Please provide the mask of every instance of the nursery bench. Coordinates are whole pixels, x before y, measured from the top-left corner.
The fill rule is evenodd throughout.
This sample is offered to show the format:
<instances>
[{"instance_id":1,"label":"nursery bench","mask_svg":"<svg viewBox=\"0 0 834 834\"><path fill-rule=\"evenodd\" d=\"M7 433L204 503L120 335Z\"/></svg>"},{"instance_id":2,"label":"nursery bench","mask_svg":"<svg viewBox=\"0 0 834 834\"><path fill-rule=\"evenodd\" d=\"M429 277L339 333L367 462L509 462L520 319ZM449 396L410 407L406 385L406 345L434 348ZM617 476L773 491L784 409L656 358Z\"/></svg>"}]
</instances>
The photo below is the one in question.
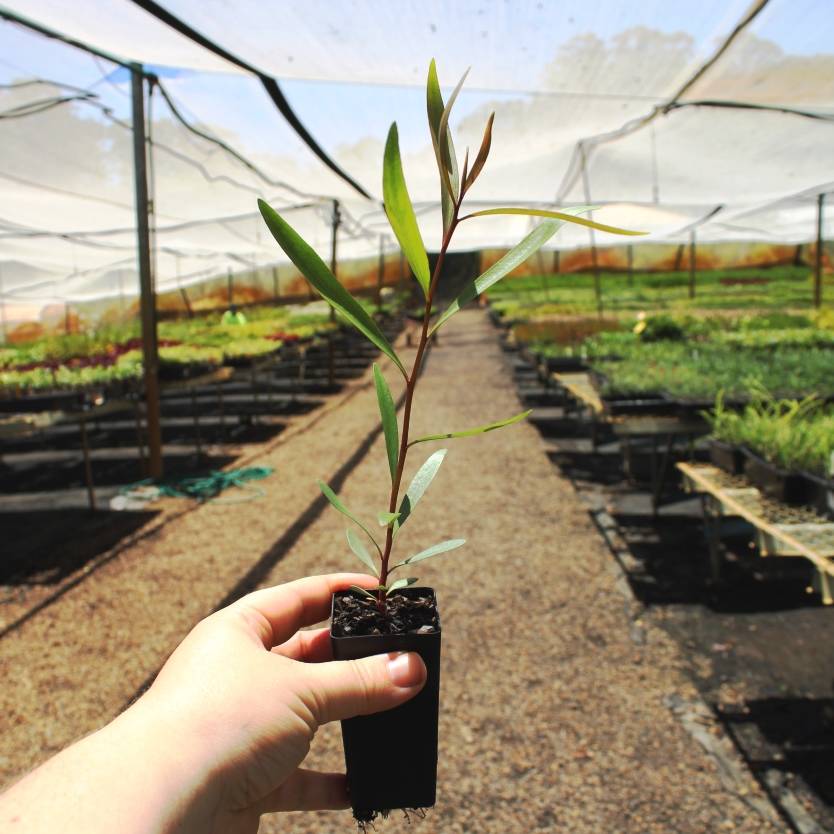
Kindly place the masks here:
<instances>
[{"instance_id":1,"label":"nursery bench","mask_svg":"<svg viewBox=\"0 0 834 834\"><path fill-rule=\"evenodd\" d=\"M575 400L579 408L585 410L590 417L592 447L596 448L598 427L602 425L608 426L616 437L621 438L624 469L627 476L633 477L633 454L632 441L643 439L651 441L651 472L652 508L656 513L668 478L672 457L676 443L680 440L691 444L694 439L709 432L709 428L704 418L689 416L638 414L611 415L606 412L602 401L588 374L584 372L556 372L551 375L553 381Z\"/></svg>"},{"instance_id":2,"label":"nursery bench","mask_svg":"<svg viewBox=\"0 0 834 834\"><path fill-rule=\"evenodd\" d=\"M824 605L834 604L834 523L806 508L789 507L765 497L753 486L745 485L739 476L730 476L714 466L677 463L687 490L701 495L712 577L715 582L720 579L721 556L718 546L720 535L720 521L723 516L739 516L753 526L760 556L800 557L812 562L816 572L816 588L820 593Z\"/></svg>"}]
</instances>

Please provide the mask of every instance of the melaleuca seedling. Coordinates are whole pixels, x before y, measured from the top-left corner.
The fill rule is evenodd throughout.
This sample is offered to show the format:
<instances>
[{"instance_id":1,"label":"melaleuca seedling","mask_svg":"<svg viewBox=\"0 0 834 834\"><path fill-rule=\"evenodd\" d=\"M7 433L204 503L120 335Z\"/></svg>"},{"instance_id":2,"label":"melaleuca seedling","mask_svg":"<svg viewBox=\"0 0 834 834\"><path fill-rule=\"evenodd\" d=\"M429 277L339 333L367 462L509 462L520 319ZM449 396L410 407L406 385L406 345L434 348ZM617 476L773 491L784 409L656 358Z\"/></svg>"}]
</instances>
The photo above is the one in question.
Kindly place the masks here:
<instances>
[{"instance_id":1,"label":"melaleuca seedling","mask_svg":"<svg viewBox=\"0 0 834 834\"><path fill-rule=\"evenodd\" d=\"M374 365L373 372L390 474L390 488L387 509L379 512L376 523L366 524L350 511L325 483L318 484L331 505L356 525L347 529L347 543L352 552L379 579L376 589L353 589L375 599L384 612L386 596L417 581L413 576L392 579L392 575L424 560L456 549L464 544L464 539L452 539L434 544L399 561L391 561L396 538L437 473L448 450L434 451L416 472L402 496L401 491L408 451L419 443L477 435L517 423L526 417L530 411L474 428L438 433L410 439L412 408L426 350L430 339L452 316L539 250L567 222L619 234L639 234L598 223L582 216L592 210L592 206L573 207L559 211L518 207L496 207L462 214L465 196L483 171L491 149L494 112L487 121L480 147L470 167L468 148L460 170L449 126L449 116L465 79L466 73L444 105L434 61L427 72L427 107L429 128L439 173L443 239L432 271L403 174L396 122L390 126L383 158L382 186L386 216L424 297L420 337L411 369L407 368L375 321L338 280L315 252L268 203L258 200L260 211L273 236L301 273L341 316L389 358L406 383L401 429L390 389L379 367ZM541 217L543 221L486 271L466 284L455 300L432 322L434 300L443 269L444 258L459 224L489 215L525 215ZM384 539L381 543L370 527L384 529Z\"/></svg>"}]
</instances>

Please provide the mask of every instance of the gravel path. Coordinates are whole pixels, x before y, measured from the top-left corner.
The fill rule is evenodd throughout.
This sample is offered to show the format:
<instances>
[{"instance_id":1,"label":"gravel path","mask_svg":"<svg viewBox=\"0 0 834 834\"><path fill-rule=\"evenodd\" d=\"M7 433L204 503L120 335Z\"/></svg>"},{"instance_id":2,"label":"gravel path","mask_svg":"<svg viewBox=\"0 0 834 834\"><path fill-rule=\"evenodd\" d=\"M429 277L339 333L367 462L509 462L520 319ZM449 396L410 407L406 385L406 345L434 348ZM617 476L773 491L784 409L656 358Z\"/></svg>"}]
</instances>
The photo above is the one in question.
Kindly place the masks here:
<instances>
[{"instance_id":1,"label":"gravel path","mask_svg":"<svg viewBox=\"0 0 834 834\"><path fill-rule=\"evenodd\" d=\"M555 473L532 426L523 425L454 443L443 469L401 536L401 555L448 537L466 537L467 547L421 565L420 578L437 589L444 627L439 803L425 821L409 825L398 816L377 827L388 832L621 832L778 832L785 828L762 818L735 794L724 790L716 768L663 704L664 696L695 697L674 644L662 631L649 627L640 646L629 638L630 625L611 558L568 482ZM382 439L375 431L375 401L366 378L341 406L322 416L313 430L294 437L258 461L278 467L264 500L234 507L209 505L187 515L102 570L93 582L78 587L48 613L0 642L0 727L6 779L116 712L195 620L211 609L251 566L272 549L259 578L263 585L354 566L344 544L342 518L315 501L315 477L336 478L337 489L352 509L370 514L384 505L387 467ZM521 409L495 335L482 312L470 311L455 317L430 357L415 407L414 430L421 433L459 429L511 415ZM348 812L279 816L264 820L262 831L326 834L353 829ZM308 764L325 768L342 767L338 726L321 730ZM407 477L441 443L412 448ZM745 790L758 794L752 779Z\"/></svg>"}]
</instances>

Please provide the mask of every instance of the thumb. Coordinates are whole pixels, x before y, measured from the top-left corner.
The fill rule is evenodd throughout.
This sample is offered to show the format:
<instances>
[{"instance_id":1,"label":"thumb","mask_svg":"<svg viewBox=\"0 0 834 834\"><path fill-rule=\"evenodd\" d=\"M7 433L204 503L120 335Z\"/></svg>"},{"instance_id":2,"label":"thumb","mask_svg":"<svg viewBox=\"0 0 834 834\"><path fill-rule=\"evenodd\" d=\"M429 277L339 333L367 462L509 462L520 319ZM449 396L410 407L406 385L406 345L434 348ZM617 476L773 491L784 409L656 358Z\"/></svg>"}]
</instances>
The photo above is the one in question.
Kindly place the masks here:
<instances>
[{"instance_id":1,"label":"thumb","mask_svg":"<svg viewBox=\"0 0 834 834\"><path fill-rule=\"evenodd\" d=\"M309 665L307 678L311 697L308 701L315 705L317 724L388 710L415 696L422 688L426 679L426 668L419 654L411 652L377 655L355 660L335 661Z\"/></svg>"}]
</instances>

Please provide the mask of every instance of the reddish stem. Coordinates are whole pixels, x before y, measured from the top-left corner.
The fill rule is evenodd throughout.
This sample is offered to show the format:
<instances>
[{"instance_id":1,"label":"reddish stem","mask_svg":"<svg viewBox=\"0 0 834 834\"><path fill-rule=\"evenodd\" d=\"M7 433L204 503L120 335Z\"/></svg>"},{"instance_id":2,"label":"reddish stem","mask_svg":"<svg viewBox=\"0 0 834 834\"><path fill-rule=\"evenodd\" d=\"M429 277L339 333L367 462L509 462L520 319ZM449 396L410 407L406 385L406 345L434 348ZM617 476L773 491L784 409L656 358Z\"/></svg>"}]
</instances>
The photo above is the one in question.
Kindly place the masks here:
<instances>
[{"instance_id":1,"label":"reddish stem","mask_svg":"<svg viewBox=\"0 0 834 834\"><path fill-rule=\"evenodd\" d=\"M406 388L402 428L397 468L392 483L389 504L389 513L395 513L396 511L408 448L409 431L413 398L429 338L429 328L434 296L448 246L458 223L458 214L463 197L463 191L455 204L451 222L444 236L432 276L427 297L420 339L411 372L406 378ZM381 586L386 585L389 572L389 563L393 542L393 523L387 526L384 550L382 556L379 581ZM385 612L386 592L380 589L377 598L377 603L380 611Z\"/></svg>"}]
</instances>

